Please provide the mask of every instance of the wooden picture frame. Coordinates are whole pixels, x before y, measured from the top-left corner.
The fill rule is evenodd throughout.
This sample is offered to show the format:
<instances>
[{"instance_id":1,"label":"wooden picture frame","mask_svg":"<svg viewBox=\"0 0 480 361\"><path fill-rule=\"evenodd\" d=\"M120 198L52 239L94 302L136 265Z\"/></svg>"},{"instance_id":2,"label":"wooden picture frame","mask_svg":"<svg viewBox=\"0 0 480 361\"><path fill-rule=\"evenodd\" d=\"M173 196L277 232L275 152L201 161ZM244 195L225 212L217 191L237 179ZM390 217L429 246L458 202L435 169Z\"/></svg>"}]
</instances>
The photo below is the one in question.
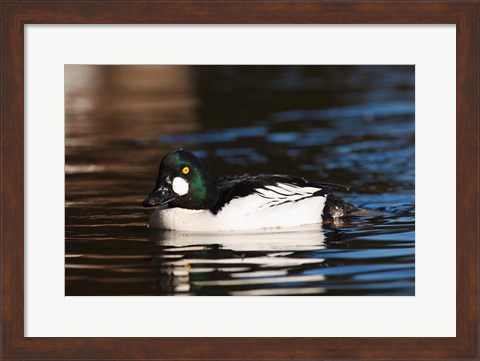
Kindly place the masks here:
<instances>
[{"instance_id":1,"label":"wooden picture frame","mask_svg":"<svg viewBox=\"0 0 480 361\"><path fill-rule=\"evenodd\" d=\"M27 359L160 359L164 360L187 359L242 359L246 360L305 359L476 359L480 357L478 339L479 311L479 158L479 1L385 1L381 0L307 1L258 1L254 2L226 1L48 1L27 2L4 0L1 5L2 14L1 145L1 296L2 358L6 360ZM427 337L327 338L117 338L54 338L24 337L24 155L24 28L25 24L456 24L457 34L457 117L456 150L457 178L456 202L457 206L456 231L456 337L442 338Z\"/></svg>"}]
</instances>

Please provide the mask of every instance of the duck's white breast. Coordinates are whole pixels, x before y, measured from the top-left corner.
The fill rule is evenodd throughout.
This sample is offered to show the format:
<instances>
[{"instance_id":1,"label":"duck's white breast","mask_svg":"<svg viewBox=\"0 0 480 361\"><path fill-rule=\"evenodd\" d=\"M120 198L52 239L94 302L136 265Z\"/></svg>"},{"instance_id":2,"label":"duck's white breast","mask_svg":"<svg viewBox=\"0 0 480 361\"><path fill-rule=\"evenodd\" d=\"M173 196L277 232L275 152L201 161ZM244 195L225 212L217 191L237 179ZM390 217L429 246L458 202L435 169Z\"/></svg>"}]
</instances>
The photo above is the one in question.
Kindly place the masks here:
<instances>
[{"instance_id":1,"label":"duck's white breast","mask_svg":"<svg viewBox=\"0 0 480 361\"><path fill-rule=\"evenodd\" d=\"M236 230L247 230L269 228L280 228L322 223L322 214L326 198L322 196L311 196L281 203L275 202L259 194L253 194L246 197L234 199L223 208L215 215L208 210L192 210L179 208L161 209L155 210L150 219L150 226L154 228L198 232L212 232Z\"/></svg>"}]
</instances>

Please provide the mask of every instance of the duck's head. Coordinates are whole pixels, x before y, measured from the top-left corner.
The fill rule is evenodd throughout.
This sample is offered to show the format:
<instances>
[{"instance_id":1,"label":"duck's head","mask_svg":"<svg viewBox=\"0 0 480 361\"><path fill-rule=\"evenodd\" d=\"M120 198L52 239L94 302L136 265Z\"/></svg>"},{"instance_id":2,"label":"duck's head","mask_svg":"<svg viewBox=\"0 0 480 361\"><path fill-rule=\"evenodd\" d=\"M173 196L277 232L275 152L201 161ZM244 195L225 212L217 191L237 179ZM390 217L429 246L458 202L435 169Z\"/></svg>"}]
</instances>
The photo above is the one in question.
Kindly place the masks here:
<instances>
[{"instance_id":1,"label":"duck's head","mask_svg":"<svg viewBox=\"0 0 480 361\"><path fill-rule=\"evenodd\" d=\"M170 207L178 207L192 209L208 209L214 202L214 187L206 166L193 154L182 149L168 153L163 159L160 164L155 186L151 193L146 197L142 204L145 207L150 207L159 206L168 203Z\"/></svg>"}]
</instances>

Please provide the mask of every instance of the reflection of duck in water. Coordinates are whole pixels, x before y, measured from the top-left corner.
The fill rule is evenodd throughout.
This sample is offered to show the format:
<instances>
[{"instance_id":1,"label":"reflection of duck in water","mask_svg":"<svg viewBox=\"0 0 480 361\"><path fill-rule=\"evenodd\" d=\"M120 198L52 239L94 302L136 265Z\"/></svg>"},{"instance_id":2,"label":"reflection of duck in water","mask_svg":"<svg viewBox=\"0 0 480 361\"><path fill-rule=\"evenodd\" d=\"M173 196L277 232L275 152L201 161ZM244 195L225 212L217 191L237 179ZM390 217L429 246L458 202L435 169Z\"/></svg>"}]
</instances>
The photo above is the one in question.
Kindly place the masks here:
<instances>
[{"instance_id":1,"label":"reflection of duck in water","mask_svg":"<svg viewBox=\"0 0 480 361\"><path fill-rule=\"evenodd\" d=\"M184 247L190 250L214 249L220 247L225 250L229 250L237 252L265 252L265 255L280 252L289 254L293 252L302 251L314 251L326 248L326 241L335 233L325 234L320 225L310 225L307 226L284 228L267 232L260 230L229 232L220 232L198 233L156 229L152 229L149 233L152 242L166 248L175 247Z\"/></svg>"},{"instance_id":2,"label":"reflection of duck in water","mask_svg":"<svg viewBox=\"0 0 480 361\"><path fill-rule=\"evenodd\" d=\"M360 215L362 210L334 196L331 192L344 189L338 186L313 182L300 177L272 174L249 174L211 178L205 165L194 155L181 149L167 154L161 162L154 189L143 202L144 208L168 204L168 208L160 207L150 217L150 226L154 228L199 232L211 232L235 230L240 231L256 229L290 227L328 222L349 215Z\"/></svg>"}]
</instances>

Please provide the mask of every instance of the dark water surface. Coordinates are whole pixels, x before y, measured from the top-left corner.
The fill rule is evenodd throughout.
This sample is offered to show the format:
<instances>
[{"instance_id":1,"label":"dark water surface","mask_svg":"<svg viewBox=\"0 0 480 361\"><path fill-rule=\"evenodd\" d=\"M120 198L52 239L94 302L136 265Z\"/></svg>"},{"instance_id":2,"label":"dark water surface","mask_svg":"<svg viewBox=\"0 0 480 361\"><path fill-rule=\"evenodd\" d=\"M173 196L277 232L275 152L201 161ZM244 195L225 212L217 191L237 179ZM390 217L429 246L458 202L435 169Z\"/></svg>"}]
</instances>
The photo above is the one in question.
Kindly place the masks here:
<instances>
[{"instance_id":1,"label":"dark water surface","mask_svg":"<svg viewBox=\"0 0 480 361\"><path fill-rule=\"evenodd\" d=\"M243 66L239 67L133 66L66 66L66 192L65 295L415 295L415 181L414 66ZM280 232L205 234L153 230L147 227L151 209L141 208L141 202L153 186L159 162L165 153L180 147L190 150L203 159L214 176L250 172L283 173L302 176L309 179L351 186L351 192L338 195L355 205L381 212L378 216L347 219L326 229L309 227Z\"/></svg>"}]
</instances>

